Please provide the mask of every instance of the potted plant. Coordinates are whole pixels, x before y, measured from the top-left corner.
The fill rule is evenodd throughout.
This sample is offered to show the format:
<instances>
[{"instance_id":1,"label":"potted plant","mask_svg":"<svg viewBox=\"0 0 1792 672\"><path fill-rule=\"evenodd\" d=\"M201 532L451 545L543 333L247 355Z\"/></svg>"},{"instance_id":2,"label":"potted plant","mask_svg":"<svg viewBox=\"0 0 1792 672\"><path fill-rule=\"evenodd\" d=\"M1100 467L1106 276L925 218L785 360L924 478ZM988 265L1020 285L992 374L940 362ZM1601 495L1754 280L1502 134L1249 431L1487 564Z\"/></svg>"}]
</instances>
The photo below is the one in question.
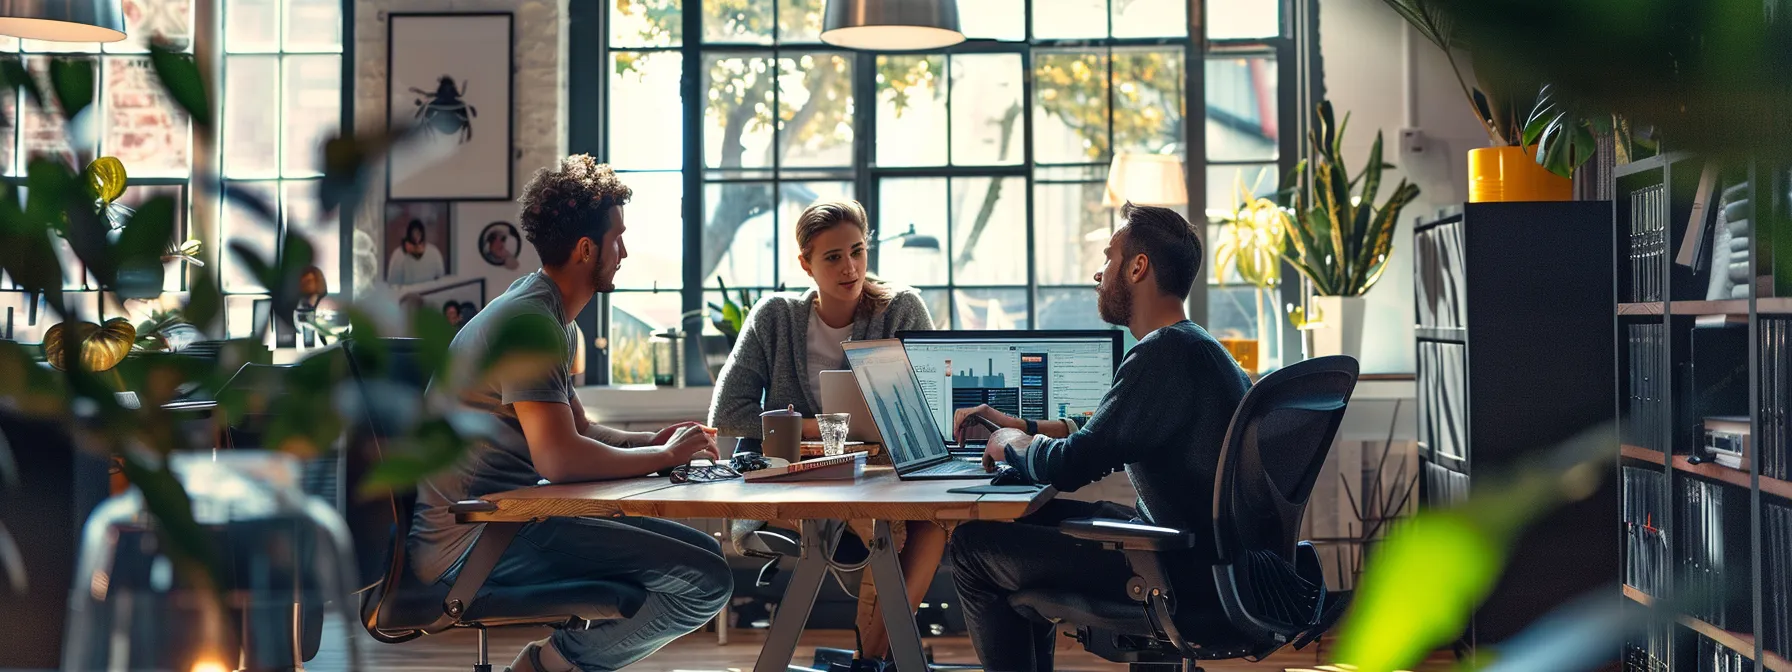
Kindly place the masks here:
<instances>
[{"instance_id":1,"label":"potted plant","mask_svg":"<svg viewBox=\"0 0 1792 672\"><path fill-rule=\"evenodd\" d=\"M1274 290L1280 283L1281 260L1286 248L1286 237L1292 225L1292 218L1288 211L1270 199L1254 195L1256 190L1246 187L1240 174L1236 185L1239 200L1232 213L1214 218L1215 223L1222 225L1214 249L1216 269L1222 278L1233 272L1245 283L1252 287L1253 309L1256 313L1257 334L1250 342L1239 344L1244 352L1234 351L1234 356L1248 373L1255 374L1268 359L1272 343L1279 343L1279 333L1269 333L1273 329L1279 330L1280 322L1268 318L1274 311Z\"/></svg>"},{"instance_id":2,"label":"potted plant","mask_svg":"<svg viewBox=\"0 0 1792 672\"><path fill-rule=\"evenodd\" d=\"M1421 35L1441 49L1472 111L1489 136L1492 146L1469 151L1469 202L1518 201L1571 201L1573 172L1596 152L1595 134L1624 130L1610 115L1582 115L1552 97L1549 85L1494 64L1494 59L1471 59L1470 66L1477 85L1470 87L1456 58L1458 51L1469 51L1469 46L1457 35L1439 0L1383 0Z\"/></svg>"},{"instance_id":3,"label":"potted plant","mask_svg":"<svg viewBox=\"0 0 1792 672\"><path fill-rule=\"evenodd\" d=\"M1310 196L1297 189L1292 194L1294 216L1287 235L1289 249L1283 256L1312 286L1314 295L1299 327L1309 332L1311 356L1339 354L1361 356L1363 296L1383 274L1392 249L1395 229L1401 210L1419 195L1419 188L1403 179L1378 207L1375 203L1382 183L1382 136L1378 133L1363 171L1354 178L1349 177L1342 154L1342 138L1348 115L1342 124L1335 123L1332 105L1327 101L1318 105L1318 125L1309 135L1310 156L1295 169L1308 177Z\"/></svg>"},{"instance_id":4,"label":"potted plant","mask_svg":"<svg viewBox=\"0 0 1792 672\"><path fill-rule=\"evenodd\" d=\"M699 342L705 365L713 381L718 380L721 369L733 349L753 307L763 294L744 289L738 290L732 295L723 280L718 275L717 280L723 303L707 302L706 307L684 313L683 319L701 316L706 317L720 334L703 334ZM785 291L781 283L774 291Z\"/></svg>"}]
</instances>

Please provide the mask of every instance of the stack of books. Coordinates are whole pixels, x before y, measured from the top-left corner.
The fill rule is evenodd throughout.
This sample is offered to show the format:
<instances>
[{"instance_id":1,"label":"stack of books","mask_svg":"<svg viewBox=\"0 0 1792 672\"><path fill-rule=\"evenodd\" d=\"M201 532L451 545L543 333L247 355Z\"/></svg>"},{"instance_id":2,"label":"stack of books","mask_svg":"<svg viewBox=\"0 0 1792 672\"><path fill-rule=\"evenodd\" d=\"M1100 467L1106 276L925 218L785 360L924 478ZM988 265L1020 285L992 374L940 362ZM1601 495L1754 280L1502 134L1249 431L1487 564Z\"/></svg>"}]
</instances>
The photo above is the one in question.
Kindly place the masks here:
<instances>
[{"instance_id":1,"label":"stack of books","mask_svg":"<svg viewBox=\"0 0 1792 672\"><path fill-rule=\"evenodd\" d=\"M1697 672L1750 672L1754 669L1752 661L1738 652L1732 650L1708 638L1700 636L1698 642L1698 656L1696 668Z\"/></svg>"},{"instance_id":2,"label":"stack of books","mask_svg":"<svg viewBox=\"0 0 1792 672\"><path fill-rule=\"evenodd\" d=\"M1768 503L1764 506L1762 522L1762 554L1763 602L1762 645L1767 650L1783 655L1792 651L1792 508L1780 504Z\"/></svg>"},{"instance_id":3,"label":"stack of books","mask_svg":"<svg viewBox=\"0 0 1792 672\"><path fill-rule=\"evenodd\" d=\"M1633 302L1651 302L1664 300L1666 282L1663 256L1667 253L1668 203L1664 186L1656 185L1634 191L1631 195L1629 225L1629 292L1627 300Z\"/></svg>"},{"instance_id":4,"label":"stack of books","mask_svg":"<svg viewBox=\"0 0 1792 672\"><path fill-rule=\"evenodd\" d=\"M1665 493L1665 476L1661 471L1634 467L1624 467L1622 471L1623 501L1623 524L1625 532L1625 583L1653 597L1664 594L1666 570L1669 566L1667 541L1663 534L1662 504Z\"/></svg>"},{"instance_id":5,"label":"stack of books","mask_svg":"<svg viewBox=\"0 0 1792 672\"><path fill-rule=\"evenodd\" d=\"M1728 486L1694 479L1680 480L1680 505L1673 527L1681 561L1681 571L1675 591L1687 599L1686 614L1720 628L1727 628L1726 607L1727 587L1726 574L1726 496L1729 492ZM1746 575L1748 569L1745 565L1737 570Z\"/></svg>"},{"instance_id":6,"label":"stack of books","mask_svg":"<svg viewBox=\"0 0 1792 672\"><path fill-rule=\"evenodd\" d=\"M1787 450L1788 426L1788 388L1792 388L1787 379L1792 373L1792 357L1788 357L1789 336L1792 332L1792 320L1784 317L1760 317L1757 327L1760 339L1761 391L1758 413L1760 437L1751 437L1752 447L1760 457L1762 476L1782 480L1792 480L1792 469Z\"/></svg>"},{"instance_id":7,"label":"stack of books","mask_svg":"<svg viewBox=\"0 0 1792 672\"><path fill-rule=\"evenodd\" d=\"M1669 452L1664 444L1670 415L1666 406L1668 390L1668 377L1663 369L1665 324L1628 324L1628 375L1627 409L1623 441L1628 444L1652 450Z\"/></svg>"}]
</instances>

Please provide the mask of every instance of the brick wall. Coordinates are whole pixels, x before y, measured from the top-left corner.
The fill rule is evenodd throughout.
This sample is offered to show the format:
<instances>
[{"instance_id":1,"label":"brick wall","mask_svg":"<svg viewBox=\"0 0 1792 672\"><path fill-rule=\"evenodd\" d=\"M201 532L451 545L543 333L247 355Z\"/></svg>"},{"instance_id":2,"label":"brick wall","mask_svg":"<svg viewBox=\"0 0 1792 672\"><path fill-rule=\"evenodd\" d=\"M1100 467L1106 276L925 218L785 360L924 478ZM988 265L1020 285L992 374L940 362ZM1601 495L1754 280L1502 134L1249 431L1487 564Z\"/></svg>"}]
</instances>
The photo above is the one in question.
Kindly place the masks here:
<instances>
[{"instance_id":1,"label":"brick wall","mask_svg":"<svg viewBox=\"0 0 1792 672\"><path fill-rule=\"evenodd\" d=\"M387 111L387 12L510 12L514 13L513 159L514 165L514 193L518 194L535 169L554 164L565 152L566 122L565 78L562 69L567 1L589 2L598 0L363 0L355 4L355 125L364 132L385 128ZM378 250L385 197L385 171L381 167L355 217L356 252ZM378 259L369 274L358 260L355 275L355 292L358 296L371 290L380 276ZM487 288L491 296L504 288Z\"/></svg>"}]
</instances>

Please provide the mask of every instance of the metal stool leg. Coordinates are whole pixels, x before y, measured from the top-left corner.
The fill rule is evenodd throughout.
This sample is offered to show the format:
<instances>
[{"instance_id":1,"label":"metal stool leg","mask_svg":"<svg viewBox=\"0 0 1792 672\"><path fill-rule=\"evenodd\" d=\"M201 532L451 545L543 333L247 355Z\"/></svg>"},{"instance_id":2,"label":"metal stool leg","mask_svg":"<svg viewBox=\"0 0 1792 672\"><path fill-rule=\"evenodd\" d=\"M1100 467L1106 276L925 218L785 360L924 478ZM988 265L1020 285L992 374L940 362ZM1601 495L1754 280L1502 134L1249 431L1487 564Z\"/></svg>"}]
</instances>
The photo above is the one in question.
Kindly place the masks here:
<instances>
[{"instance_id":1,"label":"metal stool leg","mask_svg":"<svg viewBox=\"0 0 1792 672\"><path fill-rule=\"evenodd\" d=\"M491 672L492 668L489 659L488 637L487 630L483 627L477 627L478 645L478 655L477 660L473 668L473 672Z\"/></svg>"}]
</instances>

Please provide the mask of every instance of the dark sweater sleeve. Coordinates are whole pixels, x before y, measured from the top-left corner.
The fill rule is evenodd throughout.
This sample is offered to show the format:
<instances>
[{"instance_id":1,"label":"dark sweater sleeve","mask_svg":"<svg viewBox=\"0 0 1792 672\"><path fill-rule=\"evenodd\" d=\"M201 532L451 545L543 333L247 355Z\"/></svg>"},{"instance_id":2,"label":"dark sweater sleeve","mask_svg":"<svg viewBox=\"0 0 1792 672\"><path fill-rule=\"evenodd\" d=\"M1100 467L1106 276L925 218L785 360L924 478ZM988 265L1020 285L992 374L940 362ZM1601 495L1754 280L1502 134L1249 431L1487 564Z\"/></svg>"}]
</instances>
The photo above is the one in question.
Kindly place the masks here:
<instances>
[{"instance_id":1,"label":"dark sweater sleeve","mask_svg":"<svg viewBox=\"0 0 1792 672\"><path fill-rule=\"evenodd\" d=\"M1067 438L1035 437L1032 443L1019 450L1009 447L1006 451L1009 464L1034 483L1049 484L1064 492L1074 491L1147 456L1143 452L1165 444L1183 423L1175 422L1173 409L1189 409L1185 397L1196 393L1176 371L1185 370L1173 359L1174 347L1163 343L1142 343L1120 364L1114 383L1086 424Z\"/></svg>"}]
</instances>

